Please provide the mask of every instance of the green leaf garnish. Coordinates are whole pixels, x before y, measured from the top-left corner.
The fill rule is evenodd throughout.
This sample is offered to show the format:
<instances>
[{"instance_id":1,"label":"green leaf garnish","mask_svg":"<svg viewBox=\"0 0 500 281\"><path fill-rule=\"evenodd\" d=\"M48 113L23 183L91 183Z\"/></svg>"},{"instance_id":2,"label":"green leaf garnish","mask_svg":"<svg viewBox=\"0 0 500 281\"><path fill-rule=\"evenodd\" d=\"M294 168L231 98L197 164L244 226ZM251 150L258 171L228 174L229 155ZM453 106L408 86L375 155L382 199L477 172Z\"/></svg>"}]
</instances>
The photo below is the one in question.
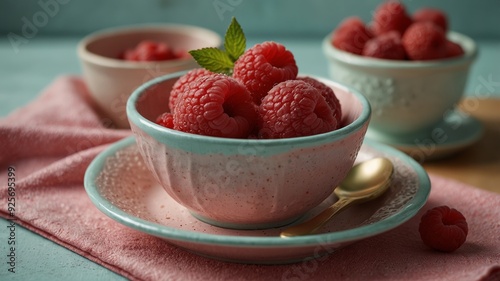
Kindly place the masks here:
<instances>
[{"instance_id":1,"label":"green leaf garnish","mask_svg":"<svg viewBox=\"0 0 500 281\"><path fill-rule=\"evenodd\" d=\"M246 39L241 27L234 17L233 17L225 35L224 46L225 50L221 50L217 48L205 48L189 51L189 52L198 64L202 67L214 73L221 73L229 75L232 75L234 63L245 51L246 47Z\"/></svg>"},{"instance_id":2,"label":"green leaf garnish","mask_svg":"<svg viewBox=\"0 0 500 281\"><path fill-rule=\"evenodd\" d=\"M197 62L201 66L210 71L217 73L223 73L231 76L234 63L231 60L227 54L227 53L217 48L212 47L210 48L204 48L196 50L189 51L189 52Z\"/></svg>"},{"instance_id":3,"label":"green leaf garnish","mask_svg":"<svg viewBox=\"0 0 500 281\"><path fill-rule=\"evenodd\" d=\"M230 58L233 62L237 60L244 52L246 48L246 39L242 29L235 17L233 17L231 23L228 28L225 35L225 40L224 45L226 52Z\"/></svg>"}]
</instances>

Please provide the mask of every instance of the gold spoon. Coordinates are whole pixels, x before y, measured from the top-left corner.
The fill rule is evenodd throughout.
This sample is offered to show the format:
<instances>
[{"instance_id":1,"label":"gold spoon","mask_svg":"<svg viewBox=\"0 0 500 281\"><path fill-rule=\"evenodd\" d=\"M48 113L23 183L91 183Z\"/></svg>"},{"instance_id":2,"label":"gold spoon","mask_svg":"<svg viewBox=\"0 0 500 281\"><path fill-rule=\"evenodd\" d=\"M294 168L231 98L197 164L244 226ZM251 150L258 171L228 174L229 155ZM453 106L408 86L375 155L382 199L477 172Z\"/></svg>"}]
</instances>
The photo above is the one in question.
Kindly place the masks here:
<instances>
[{"instance_id":1,"label":"gold spoon","mask_svg":"<svg viewBox=\"0 0 500 281\"><path fill-rule=\"evenodd\" d=\"M284 238L288 237L312 234L322 227L336 214L351 204L365 202L376 198L385 192L389 186L391 176L393 172L393 165L391 161L386 158L375 158L356 165L351 169L346 177L338 187L334 190L334 194L340 199L322 212L310 220L300 224L292 226L282 231L280 236Z\"/></svg>"}]
</instances>

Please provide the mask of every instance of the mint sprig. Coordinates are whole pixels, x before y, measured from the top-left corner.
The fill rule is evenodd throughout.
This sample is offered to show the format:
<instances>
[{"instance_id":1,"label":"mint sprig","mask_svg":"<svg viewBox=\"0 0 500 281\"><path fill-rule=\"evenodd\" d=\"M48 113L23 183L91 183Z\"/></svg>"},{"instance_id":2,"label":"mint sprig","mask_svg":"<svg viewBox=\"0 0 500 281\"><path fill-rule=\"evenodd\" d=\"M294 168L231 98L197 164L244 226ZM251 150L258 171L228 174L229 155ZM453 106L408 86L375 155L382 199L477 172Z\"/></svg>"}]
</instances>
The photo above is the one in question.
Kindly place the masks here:
<instances>
[{"instance_id":1,"label":"mint sprig","mask_svg":"<svg viewBox=\"0 0 500 281\"><path fill-rule=\"evenodd\" d=\"M246 39L242 29L237 21L233 16L231 23L226 32L224 45L226 52L230 59L234 62L243 54L246 48Z\"/></svg>"},{"instance_id":2,"label":"mint sprig","mask_svg":"<svg viewBox=\"0 0 500 281\"><path fill-rule=\"evenodd\" d=\"M212 48L204 48L196 50L193 50L189 52L198 64L203 67L210 71L217 73L222 73L230 75L232 73L232 69L234 65L234 63L227 54L227 53L220 49L211 47Z\"/></svg>"},{"instance_id":3,"label":"mint sprig","mask_svg":"<svg viewBox=\"0 0 500 281\"><path fill-rule=\"evenodd\" d=\"M190 51L189 52L198 64L202 67L212 72L232 75L234 63L245 51L246 47L246 39L242 29L237 20L233 17L225 35L224 46L225 50L223 50L213 47L204 48Z\"/></svg>"}]
</instances>

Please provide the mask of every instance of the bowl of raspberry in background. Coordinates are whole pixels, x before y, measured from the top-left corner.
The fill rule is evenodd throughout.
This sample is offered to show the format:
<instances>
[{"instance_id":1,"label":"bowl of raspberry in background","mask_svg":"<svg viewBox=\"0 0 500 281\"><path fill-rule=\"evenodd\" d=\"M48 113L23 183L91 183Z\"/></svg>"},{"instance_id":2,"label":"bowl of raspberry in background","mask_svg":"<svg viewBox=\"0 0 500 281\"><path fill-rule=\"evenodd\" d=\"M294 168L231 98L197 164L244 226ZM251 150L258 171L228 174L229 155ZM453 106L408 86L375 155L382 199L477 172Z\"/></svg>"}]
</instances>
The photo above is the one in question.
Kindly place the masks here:
<instances>
[{"instance_id":1,"label":"bowl of raspberry in background","mask_svg":"<svg viewBox=\"0 0 500 281\"><path fill-rule=\"evenodd\" d=\"M475 42L467 36L450 30L447 16L443 11L432 8L423 8L411 13L399 1L387 1L378 6L373 15L372 22L368 24L356 16L346 18L329 34L324 38L322 44L323 52L327 59L330 78L355 89L365 95L370 102L373 112L367 137L384 142L393 143L403 140L409 141L426 134L453 112L464 93L470 68L477 56L478 51Z\"/></svg>"},{"instance_id":2,"label":"bowl of raspberry in background","mask_svg":"<svg viewBox=\"0 0 500 281\"><path fill-rule=\"evenodd\" d=\"M153 176L173 199L186 208L198 219L217 226L241 229L253 229L275 227L293 222L331 195L333 188L345 177L355 161L367 129L371 113L370 105L364 96L340 84L322 78L302 77L279 83L267 95L285 93L289 88L300 89L301 93L295 96L304 96L315 91L310 85L320 83L334 93L341 110L340 123L332 130L321 133L306 132L304 136L291 137L287 135L277 136L275 128L262 129L253 135L255 128L248 130L247 121L235 131L238 135L242 130L250 131L244 136L226 137L213 132L210 128L222 123L231 125L244 119L254 118L242 104L253 103L252 99L240 100L246 91L244 84L231 77L220 74L205 75L198 73L206 70L192 70L157 78L144 84L133 93L127 104L127 114L141 154ZM201 131L205 127L212 136L182 131L184 124L201 118L191 118L195 113L196 105L188 102L203 103L205 99L218 95L225 91L226 98L215 98L200 107L217 107L227 112L231 121L219 121L218 117L227 118L226 114L215 117L212 123L198 126ZM177 84L192 80L188 85L189 90L180 95L173 111L173 118L179 118L179 129L168 128L174 126L167 121L162 126L159 117L169 113L169 104ZM326 100L320 97L315 108L320 111L328 107ZM260 108L270 105L272 98L263 98ZM198 100L195 95L201 90L211 92ZM231 93L237 93L240 98L226 97ZM201 76L195 79L186 78L189 74ZM212 117L212 112L204 114L202 119ZM302 101L310 104L311 99L306 97ZM291 112L282 111L279 115L287 115ZM222 104L214 105L221 100L225 99ZM271 135L277 138L267 138Z\"/></svg>"},{"instance_id":3,"label":"bowl of raspberry in background","mask_svg":"<svg viewBox=\"0 0 500 281\"><path fill-rule=\"evenodd\" d=\"M188 53L189 50L206 47L217 47L221 45L221 38L217 33L201 27L175 24L154 24L152 25L119 27L100 31L91 34L82 39L78 44L77 51L81 64L85 81L93 98L104 117L109 118L117 128L128 128L129 126L125 110L126 102L132 91L147 81L159 76L197 67L196 63Z\"/></svg>"}]
</instances>

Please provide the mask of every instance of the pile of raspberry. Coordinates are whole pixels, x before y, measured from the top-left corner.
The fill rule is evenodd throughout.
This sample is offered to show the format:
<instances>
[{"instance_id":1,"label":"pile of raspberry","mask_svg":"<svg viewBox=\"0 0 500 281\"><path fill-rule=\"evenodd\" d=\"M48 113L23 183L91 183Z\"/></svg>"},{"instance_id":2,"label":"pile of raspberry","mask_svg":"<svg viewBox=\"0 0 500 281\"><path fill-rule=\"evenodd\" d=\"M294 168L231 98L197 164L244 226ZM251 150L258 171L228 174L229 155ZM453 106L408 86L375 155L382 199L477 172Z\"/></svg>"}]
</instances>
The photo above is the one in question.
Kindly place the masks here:
<instances>
[{"instance_id":1,"label":"pile of raspberry","mask_svg":"<svg viewBox=\"0 0 500 281\"><path fill-rule=\"evenodd\" d=\"M382 59L397 60L435 60L456 57L464 54L462 47L458 44L447 39L446 34L448 30L448 20L446 15L442 10L431 8L423 8L410 15L406 10L403 4L398 1L391 0L381 4L375 11L371 24L367 25L358 17L350 17L341 22L332 35L331 42L334 47L354 54Z\"/></svg>"},{"instance_id":2,"label":"pile of raspberry","mask_svg":"<svg viewBox=\"0 0 500 281\"><path fill-rule=\"evenodd\" d=\"M177 59L186 58L190 55L187 52L174 50L169 44L162 42L152 41L148 40L144 40L139 43L135 48L125 50L118 58L129 61L161 61Z\"/></svg>"},{"instance_id":3,"label":"pile of raspberry","mask_svg":"<svg viewBox=\"0 0 500 281\"><path fill-rule=\"evenodd\" d=\"M202 68L192 70L178 79L171 90L169 102L169 111L158 117L157 123L168 128L190 133L209 136L232 138L269 139L298 137L324 133L338 129L341 125L341 109L339 101L332 89L323 83L311 77L298 77L298 68L293 54L280 43L272 42L263 42L247 50L235 61L232 75L214 73Z\"/></svg>"}]
</instances>

